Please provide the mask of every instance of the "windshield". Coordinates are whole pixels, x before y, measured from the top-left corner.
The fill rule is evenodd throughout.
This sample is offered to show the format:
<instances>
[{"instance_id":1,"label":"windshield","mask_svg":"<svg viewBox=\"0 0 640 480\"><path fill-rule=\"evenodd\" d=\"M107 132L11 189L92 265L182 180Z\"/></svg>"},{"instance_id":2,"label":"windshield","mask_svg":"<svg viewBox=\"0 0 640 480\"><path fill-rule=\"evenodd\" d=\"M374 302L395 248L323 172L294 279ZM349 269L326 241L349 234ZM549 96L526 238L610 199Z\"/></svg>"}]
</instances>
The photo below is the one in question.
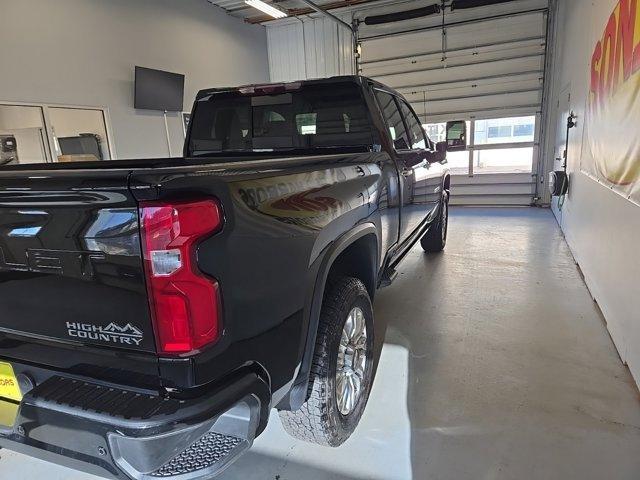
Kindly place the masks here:
<instances>
[{"instance_id":1,"label":"windshield","mask_svg":"<svg viewBox=\"0 0 640 480\"><path fill-rule=\"evenodd\" d=\"M298 90L286 93L246 95L237 91L216 93L197 101L194 113L188 153L193 156L208 155L223 152L247 152L310 149L319 148L364 146L372 145L372 126L361 91L355 83L304 85Z\"/></svg>"}]
</instances>

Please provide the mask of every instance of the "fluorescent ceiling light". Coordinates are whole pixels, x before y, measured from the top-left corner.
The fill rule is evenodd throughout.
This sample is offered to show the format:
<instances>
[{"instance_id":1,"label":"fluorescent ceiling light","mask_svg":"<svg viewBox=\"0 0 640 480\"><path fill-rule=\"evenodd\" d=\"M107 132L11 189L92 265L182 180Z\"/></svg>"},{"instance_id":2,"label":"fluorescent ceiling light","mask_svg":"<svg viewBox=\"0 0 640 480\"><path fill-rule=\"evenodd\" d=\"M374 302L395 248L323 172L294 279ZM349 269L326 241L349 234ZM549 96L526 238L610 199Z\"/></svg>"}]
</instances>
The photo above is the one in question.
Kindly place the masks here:
<instances>
[{"instance_id":1,"label":"fluorescent ceiling light","mask_svg":"<svg viewBox=\"0 0 640 480\"><path fill-rule=\"evenodd\" d=\"M245 3L277 19L287 17L287 13L284 12L266 3L261 0L245 0Z\"/></svg>"}]
</instances>

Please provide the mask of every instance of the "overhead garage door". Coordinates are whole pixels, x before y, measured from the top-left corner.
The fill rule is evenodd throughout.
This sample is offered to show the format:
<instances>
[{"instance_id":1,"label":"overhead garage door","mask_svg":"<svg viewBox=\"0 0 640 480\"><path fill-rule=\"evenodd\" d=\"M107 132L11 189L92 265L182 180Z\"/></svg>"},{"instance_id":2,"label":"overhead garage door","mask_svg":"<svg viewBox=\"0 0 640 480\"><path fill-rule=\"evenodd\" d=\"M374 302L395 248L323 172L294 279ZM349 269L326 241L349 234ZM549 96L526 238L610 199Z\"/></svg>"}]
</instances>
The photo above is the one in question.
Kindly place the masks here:
<instances>
[{"instance_id":1,"label":"overhead garage door","mask_svg":"<svg viewBox=\"0 0 640 480\"><path fill-rule=\"evenodd\" d=\"M401 16L426 6L424 2L395 3L384 6L358 7L353 16L359 20L359 38L361 47L360 72L393 87L406 96L423 121L432 139L443 140L445 121L463 119L468 121L470 146L468 151L448 154L453 177L451 202L469 204L532 204L535 198L545 65L548 0L517 0L472 8L455 8L470 3L490 3L464 1L454 2L454 10L448 4L438 13L409 20L397 20Z\"/></svg>"}]
</instances>

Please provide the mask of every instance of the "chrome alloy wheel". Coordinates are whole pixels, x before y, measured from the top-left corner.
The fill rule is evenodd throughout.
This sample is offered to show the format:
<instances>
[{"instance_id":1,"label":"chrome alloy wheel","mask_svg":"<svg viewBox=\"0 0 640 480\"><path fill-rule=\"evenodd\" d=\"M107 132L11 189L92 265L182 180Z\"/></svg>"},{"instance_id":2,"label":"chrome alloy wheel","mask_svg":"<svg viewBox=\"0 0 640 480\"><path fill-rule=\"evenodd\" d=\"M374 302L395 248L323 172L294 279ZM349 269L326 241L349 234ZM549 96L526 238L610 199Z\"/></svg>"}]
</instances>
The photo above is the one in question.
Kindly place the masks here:
<instances>
[{"instance_id":1,"label":"chrome alloy wheel","mask_svg":"<svg viewBox=\"0 0 640 480\"><path fill-rule=\"evenodd\" d=\"M367 364L367 338L366 323L363 311L360 307L354 307L350 312L345 322L342 333L338 353L336 376L336 389L337 405L341 414L346 416L352 412L355 407L362 392L365 372Z\"/></svg>"}]
</instances>

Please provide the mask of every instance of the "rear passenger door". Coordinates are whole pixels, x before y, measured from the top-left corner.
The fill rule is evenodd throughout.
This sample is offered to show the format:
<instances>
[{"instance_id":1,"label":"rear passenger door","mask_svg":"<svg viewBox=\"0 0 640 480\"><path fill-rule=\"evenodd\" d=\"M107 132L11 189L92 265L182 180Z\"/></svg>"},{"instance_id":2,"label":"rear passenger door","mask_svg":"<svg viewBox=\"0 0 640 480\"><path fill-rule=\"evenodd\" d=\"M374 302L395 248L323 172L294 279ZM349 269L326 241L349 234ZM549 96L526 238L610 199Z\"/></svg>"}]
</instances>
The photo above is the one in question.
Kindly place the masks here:
<instances>
[{"instance_id":1,"label":"rear passenger door","mask_svg":"<svg viewBox=\"0 0 640 480\"><path fill-rule=\"evenodd\" d=\"M418 169L423 168L426 161L426 151L418 149L418 144L412 141L400 108L402 100L384 90L375 90L375 94L388 129L391 138L393 142L393 154L399 174L401 203L399 237L399 243L405 242L419 226L426 216L424 193L419 191L416 184L419 177Z\"/></svg>"}]
</instances>

